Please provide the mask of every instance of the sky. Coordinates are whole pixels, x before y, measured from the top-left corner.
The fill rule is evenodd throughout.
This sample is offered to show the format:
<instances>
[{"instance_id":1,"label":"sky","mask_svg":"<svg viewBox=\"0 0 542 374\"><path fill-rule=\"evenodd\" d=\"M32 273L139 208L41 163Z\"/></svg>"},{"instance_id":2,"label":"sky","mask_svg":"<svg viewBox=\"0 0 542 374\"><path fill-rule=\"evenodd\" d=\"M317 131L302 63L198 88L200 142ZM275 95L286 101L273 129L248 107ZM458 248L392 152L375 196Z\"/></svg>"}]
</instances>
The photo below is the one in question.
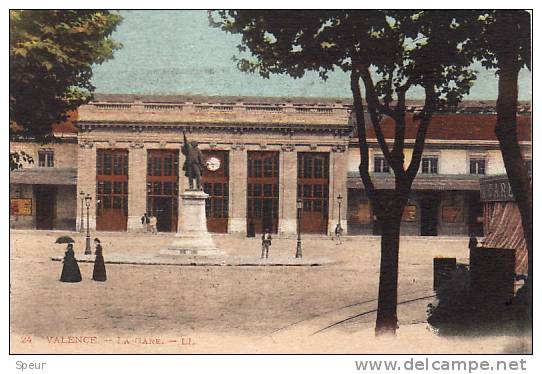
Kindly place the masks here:
<instances>
[{"instance_id":1,"label":"sky","mask_svg":"<svg viewBox=\"0 0 542 374\"><path fill-rule=\"evenodd\" d=\"M92 81L98 93L155 94L181 94L223 96L290 96L351 98L348 74L341 71L332 72L328 80L324 82L314 73L309 73L299 80L283 75L265 79L256 74L245 73L238 70L231 57L237 52L236 46L240 43L240 36L229 34L209 26L206 11L196 10L172 11L140 11L120 11L124 20L111 37L123 44L123 48L115 52L113 59L95 67ZM474 66L479 72L478 77L467 99L476 100L495 100L497 95L497 79L494 71L488 71L480 66ZM519 90L519 100L531 100L531 72L524 70L520 73ZM413 91L408 97L412 99L421 98L421 91Z\"/></svg>"}]
</instances>

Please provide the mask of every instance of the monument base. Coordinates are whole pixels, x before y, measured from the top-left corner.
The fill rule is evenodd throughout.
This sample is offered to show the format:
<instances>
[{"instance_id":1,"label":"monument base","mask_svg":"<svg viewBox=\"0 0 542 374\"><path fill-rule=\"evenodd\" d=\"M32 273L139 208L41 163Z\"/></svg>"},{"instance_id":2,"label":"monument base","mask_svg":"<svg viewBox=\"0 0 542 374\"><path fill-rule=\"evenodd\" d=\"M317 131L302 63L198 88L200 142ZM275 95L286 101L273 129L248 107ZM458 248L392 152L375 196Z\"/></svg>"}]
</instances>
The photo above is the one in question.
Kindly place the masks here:
<instances>
[{"instance_id":1,"label":"monument base","mask_svg":"<svg viewBox=\"0 0 542 374\"><path fill-rule=\"evenodd\" d=\"M217 248L211 235L207 230L205 210L205 201L209 195L202 191L197 191L189 190L181 194L181 214L178 232L175 239L167 248L160 250L160 254L175 255L202 255L206 256L215 255L221 255L224 253Z\"/></svg>"},{"instance_id":2,"label":"monument base","mask_svg":"<svg viewBox=\"0 0 542 374\"><path fill-rule=\"evenodd\" d=\"M221 255L225 253L216 247L212 237L208 232L205 236L200 233L185 233L183 234L178 234L176 239L165 249L160 250L160 254L175 255L207 255L205 256L214 255Z\"/></svg>"}]
</instances>

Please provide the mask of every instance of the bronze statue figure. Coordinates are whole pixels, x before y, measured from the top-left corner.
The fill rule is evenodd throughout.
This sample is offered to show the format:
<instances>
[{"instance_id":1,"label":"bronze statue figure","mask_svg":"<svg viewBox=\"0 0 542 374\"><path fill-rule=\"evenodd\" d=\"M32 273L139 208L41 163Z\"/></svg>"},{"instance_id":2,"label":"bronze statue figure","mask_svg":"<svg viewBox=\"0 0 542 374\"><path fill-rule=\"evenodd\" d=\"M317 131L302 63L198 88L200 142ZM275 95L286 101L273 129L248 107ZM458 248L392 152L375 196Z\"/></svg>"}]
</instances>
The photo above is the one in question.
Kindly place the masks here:
<instances>
[{"instance_id":1,"label":"bronze statue figure","mask_svg":"<svg viewBox=\"0 0 542 374\"><path fill-rule=\"evenodd\" d=\"M196 190L202 190L201 183L201 175L205 164L201 150L198 147L197 141L188 142L184 130L183 132L184 143L181 150L183 154L186 158L182 168L185 172L185 176L189 178L189 190L194 190L194 178L196 181Z\"/></svg>"}]
</instances>

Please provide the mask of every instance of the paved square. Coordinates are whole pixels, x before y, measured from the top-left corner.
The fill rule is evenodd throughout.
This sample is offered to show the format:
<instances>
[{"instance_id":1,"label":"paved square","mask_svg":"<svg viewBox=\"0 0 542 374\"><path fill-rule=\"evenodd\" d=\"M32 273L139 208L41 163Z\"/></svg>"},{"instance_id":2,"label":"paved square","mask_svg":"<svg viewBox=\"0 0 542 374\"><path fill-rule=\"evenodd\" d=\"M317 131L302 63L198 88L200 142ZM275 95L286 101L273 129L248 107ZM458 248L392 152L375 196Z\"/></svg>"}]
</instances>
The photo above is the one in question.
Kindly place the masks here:
<instances>
[{"instance_id":1,"label":"paved square","mask_svg":"<svg viewBox=\"0 0 542 374\"><path fill-rule=\"evenodd\" d=\"M66 232L28 231L12 230L10 255L11 327L11 352L119 353L282 352L420 353L441 352L498 352L521 349L526 343L522 338L478 338L467 341L441 338L428 331L425 322L426 305L432 301L432 259L436 256L452 256L465 263L468 255L466 238L436 238L402 237L401 242L398 315L400 326L397 339L387 342L373 338L378 279L379 237L347 237L343 245L321 236L303 238L303 259L319 258L331 260L319 266L188 266L107 264L107 282L92 282L92 263L80 263L83 282L72 284L58 282L62 264L50 258L62 255L66 246L54 244L55 239ZM108 256L153 255L174 239L170 234L151 235L118 233L100 234L106 261ZM215 235L216 244L229 255L247 259L258 259L261 251L259 239L236 238L226 235ZM270 251L270 259L293 258L295 254L295 239L275 239ZM81 256L84 250L84 236L70 233L75 239L75 254Z\"/></svg>"}]
</instances>

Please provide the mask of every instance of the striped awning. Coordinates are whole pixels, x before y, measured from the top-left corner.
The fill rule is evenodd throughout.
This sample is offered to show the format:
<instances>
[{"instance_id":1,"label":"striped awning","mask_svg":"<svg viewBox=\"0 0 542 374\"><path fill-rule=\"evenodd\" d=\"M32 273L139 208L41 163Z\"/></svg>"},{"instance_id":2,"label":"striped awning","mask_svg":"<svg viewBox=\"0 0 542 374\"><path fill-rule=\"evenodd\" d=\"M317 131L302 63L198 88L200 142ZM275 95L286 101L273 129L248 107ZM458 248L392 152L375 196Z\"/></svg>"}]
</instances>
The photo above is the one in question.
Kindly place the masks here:
<instances>
[{"instance_id":1,"label":"striped awning","mask_svg":"<svg viewBox=\"0 0 542 374\"><path fill-rule=\"evenodd\" d=\"M528 274L528 258L527 245L524 236L520 213L516 203L514 202L491 202L484 204L484 230L486 234L485 238L481 242L481 247L494 248L507 248L516 250L516 274Z\"/></svg>"},{"instance_id":2,"label":"striped awning","mask_svg":"<svg viewBox=\"0 0 542 374\"><path fill-rule=\"evenodd\" d=\"M56 185L77 185L77 168L33 167L31 168L25 168L13 171L10 172L10 183L17 184L27 184L31 185L35 184Z\"/></svg>"}]
</instances>

